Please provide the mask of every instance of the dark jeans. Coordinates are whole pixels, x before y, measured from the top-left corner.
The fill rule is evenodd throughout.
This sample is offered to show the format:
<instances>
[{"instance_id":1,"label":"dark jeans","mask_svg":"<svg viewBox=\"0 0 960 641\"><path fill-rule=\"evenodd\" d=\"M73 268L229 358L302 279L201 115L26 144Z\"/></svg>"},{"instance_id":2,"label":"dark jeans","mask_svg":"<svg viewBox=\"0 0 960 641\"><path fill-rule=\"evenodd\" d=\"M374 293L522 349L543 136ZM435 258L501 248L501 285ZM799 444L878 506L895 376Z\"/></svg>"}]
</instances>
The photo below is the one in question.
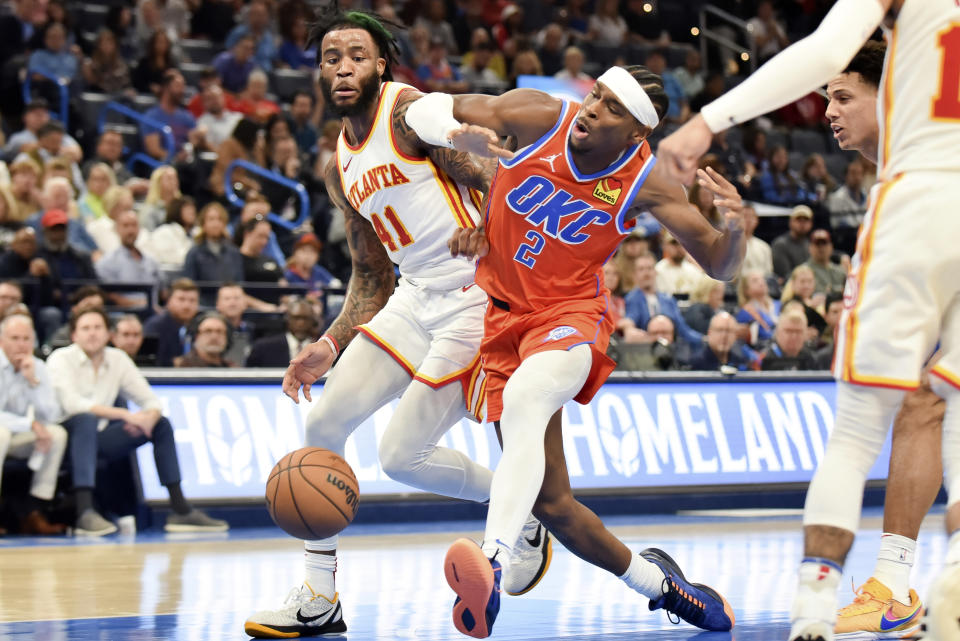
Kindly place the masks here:
<instances>
[{"instance_id":1,"label":"dark jeans","mask_svg":"<svg viewBox=\"0 0 960 641\"><path fill-rule=\"evenodd\" d=\"M96 469L98 458L108 461L120 459L148 441L153 442L155 463L161 484L167 486L181 481L173 430L167 418L161 417L154 427L151 438L141 435L134 438L123 429L123 421L111 420L103 431L97 431L97 426L100 419L92 414L85 413L76 415L62 423L69 433L69 453L72 469L74 487L95 487Z\"/></svg>"}]
</instances>

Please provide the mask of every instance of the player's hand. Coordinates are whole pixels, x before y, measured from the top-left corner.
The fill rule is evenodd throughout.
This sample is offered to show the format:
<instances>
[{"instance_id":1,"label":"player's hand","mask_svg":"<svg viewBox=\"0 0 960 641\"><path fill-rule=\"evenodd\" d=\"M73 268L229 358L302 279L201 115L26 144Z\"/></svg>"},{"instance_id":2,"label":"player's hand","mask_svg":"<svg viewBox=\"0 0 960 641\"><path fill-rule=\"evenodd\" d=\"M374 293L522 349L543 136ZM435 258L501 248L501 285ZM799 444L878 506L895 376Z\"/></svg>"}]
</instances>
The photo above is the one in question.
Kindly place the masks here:
<instances>
[{"instance_id":1,"label":"player's hand","mask_svg":"<svg viewBox=\"0 0 960 641\"><path fill-rule=\"evenodd\" d=\"M449 136L456 150L472 153L482 157L498 157L508 160L513 158L514 152L502 147L499 136L493 130L480 126L463 123L460 129L452 131Z\"/></svg>"},{"instance_id":2,"label":"player's hand","mask_svg":"<svg viewBox=\"0 0 960 641\"><path fill-rule=\"evenodd\" d=\"M448 241L448 247L452 256L456 257L460 256L468 258L481 257L486 256L489 251L489 243L487 239L483 228L458 228L453 235Z\"/></svg>"},{"instance_id":3,"label":"player's hand","mask_svg":"<svg viewBox=\"0 0 960 641\"><path fill-rule=\"evenodd\" d=\"M695 176L699 161L709 148L713 134L699 113L692 118L678 130L661 141L657 150L658 160L666 167L669 174L686 185L691 185Z\"/></svg>"},{"instance_id":4,"label":"player's hand","mask_svg":"<svg viewBox=\"0 0 960 641\"><path fill-rule=\"evenodd\" d=\"M697 169L697 181L702 188L710 191L714 194L713 203L717 208L720 215L724 217L726 230L744 232L743 207L742 199L737 191L736 187L713 169L709 167L705 169Z\"/></svg>"},{"instance_id":5,"label":"player's hand","mask_svg":"<svg viewBox=\"0 0 960 641\"><path fill-rule=\"evenodd\" d=\"M299 392L302 386L304 397L308 402L312 401L310 390L314 383L326 374L335 361L336 356L326 341L318 341L307 346L290 362L283 379L282 389L284 393L299 404Z\"/></svg>"}]
</instances>

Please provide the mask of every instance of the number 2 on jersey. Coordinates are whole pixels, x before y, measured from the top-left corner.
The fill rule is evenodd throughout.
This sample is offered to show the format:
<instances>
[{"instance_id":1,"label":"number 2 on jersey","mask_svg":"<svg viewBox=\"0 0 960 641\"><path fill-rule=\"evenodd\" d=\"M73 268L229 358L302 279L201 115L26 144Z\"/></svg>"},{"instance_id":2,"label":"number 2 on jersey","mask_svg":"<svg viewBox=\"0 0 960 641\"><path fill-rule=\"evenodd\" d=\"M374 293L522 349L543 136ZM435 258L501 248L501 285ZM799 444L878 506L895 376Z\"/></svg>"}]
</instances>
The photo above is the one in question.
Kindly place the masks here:
<instances>
[{"instance_id":1,"label":"number 2 on jersey","mask_svg":"<svg viewBox=\"0 0 960 641\"><path fill-rule=\"evenodd\" d=\"M398 250L398 243L400 248L406 247L414 242L414 240L402 223L396 213L391 207L387 206L384 211L383 215L391 225L396 233L397 239L395 240L378 214L374 213L371 214L371 221L376 233L383 244L387 247L389 251L394 252Z\"/></svg>"},{"instance_id":2,"label":"number 2 on jersey","mask_svg":"<svg viewBox=\"0 0 960 641\"><path fill-rule=\"evenodd\" d=\"M940 86L938 95L933 102L932 114L935 119L960 120L960 24L955 24L939 34L938 44L942 52Z\"/></svg>"},{"instance_id":3,"label":"number 2 on jersey","mask_svg":"<svg viewBox=\"0 0 960 641\"><path fill-rule=\"evenodd\" d=\"M535 257L542 251L545 245L545 239L537 232L533 230L529 230L524 237L529 241L520 245L514 257L516 261L531 269L534 267L536 261Z\"/></svg>"}]
</instances>

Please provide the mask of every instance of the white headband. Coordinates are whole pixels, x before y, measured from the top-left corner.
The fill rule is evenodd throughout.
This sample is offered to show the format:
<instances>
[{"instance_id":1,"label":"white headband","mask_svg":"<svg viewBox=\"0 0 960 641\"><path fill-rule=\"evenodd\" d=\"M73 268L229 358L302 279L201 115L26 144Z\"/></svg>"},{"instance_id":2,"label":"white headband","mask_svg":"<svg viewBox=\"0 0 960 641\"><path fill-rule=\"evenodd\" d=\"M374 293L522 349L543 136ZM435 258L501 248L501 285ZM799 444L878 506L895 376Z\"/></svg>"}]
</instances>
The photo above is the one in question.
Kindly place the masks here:
<instances>
[{"instance_id":1,"label":"white headband","mask_svg":"<svg viewBox=\"0 0 960 641\"><path fill-rule=\"evenodd\" d=\"M614 66L605 71L596 81L602 82L620 101L633 116L642 124L654 129L660 121L652 101L633 76L620 66Z\"/></svg>"}]
</instances>

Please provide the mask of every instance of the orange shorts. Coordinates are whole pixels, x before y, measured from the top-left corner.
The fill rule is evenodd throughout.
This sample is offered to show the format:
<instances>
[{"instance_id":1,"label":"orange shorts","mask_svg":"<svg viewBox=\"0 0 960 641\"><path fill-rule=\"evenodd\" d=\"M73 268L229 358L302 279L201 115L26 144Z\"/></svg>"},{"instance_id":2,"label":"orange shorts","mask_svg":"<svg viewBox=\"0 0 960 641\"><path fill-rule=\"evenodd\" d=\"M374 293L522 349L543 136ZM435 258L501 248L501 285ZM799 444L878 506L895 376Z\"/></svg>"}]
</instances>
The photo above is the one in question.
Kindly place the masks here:
<instances>
[{"instance_id":1,"label":"orange shorts","mask_svg":"<svg viewBox=\"0 0 960 641\"><path fill-rule=\"evenodd\" d=\"M613 328L607 296L602 295L593 299L573 300L531 312L517 313L496 307L492 301L488 304L484 324L484 336L480 350L483 367L486 375L487 421L499 421L503 409L502 394L507 381L523 360L533 354L549 350L568 350L577 345L589 344L593 353L593 365L584 386L574 399L581 404L588 403L606 380L616 363L605 354Z\"/></svg>"}]
</instances>

